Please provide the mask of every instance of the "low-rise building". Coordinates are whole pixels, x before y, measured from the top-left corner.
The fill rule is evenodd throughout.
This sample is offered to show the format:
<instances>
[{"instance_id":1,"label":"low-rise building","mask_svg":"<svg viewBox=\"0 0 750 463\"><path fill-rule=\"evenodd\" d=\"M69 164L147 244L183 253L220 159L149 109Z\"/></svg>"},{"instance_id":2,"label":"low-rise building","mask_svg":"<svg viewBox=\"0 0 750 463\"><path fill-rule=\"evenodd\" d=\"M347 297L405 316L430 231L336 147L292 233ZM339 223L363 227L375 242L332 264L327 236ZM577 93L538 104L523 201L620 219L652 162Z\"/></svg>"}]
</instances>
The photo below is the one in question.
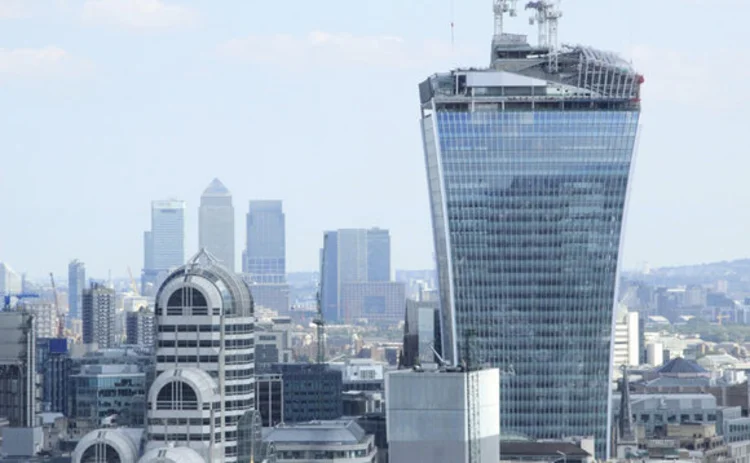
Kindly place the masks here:
<instances>
[{"instance_id":1,"label":"low-rise building","mask_svg":"<svg viewBox=\"0 0 750 463\"><path fill-rule=\"evenodd\" d=\"M377 448L374 443L374 438L371 434L367 434L354 420L333 420L329 421L317 421L305 423L277 425L273 428L264 428L263 433L263 441L274 444L276 463L316 463L322 461L334 461L338 463L375 463L377 458Z\"/></svg>"}]
</instances>

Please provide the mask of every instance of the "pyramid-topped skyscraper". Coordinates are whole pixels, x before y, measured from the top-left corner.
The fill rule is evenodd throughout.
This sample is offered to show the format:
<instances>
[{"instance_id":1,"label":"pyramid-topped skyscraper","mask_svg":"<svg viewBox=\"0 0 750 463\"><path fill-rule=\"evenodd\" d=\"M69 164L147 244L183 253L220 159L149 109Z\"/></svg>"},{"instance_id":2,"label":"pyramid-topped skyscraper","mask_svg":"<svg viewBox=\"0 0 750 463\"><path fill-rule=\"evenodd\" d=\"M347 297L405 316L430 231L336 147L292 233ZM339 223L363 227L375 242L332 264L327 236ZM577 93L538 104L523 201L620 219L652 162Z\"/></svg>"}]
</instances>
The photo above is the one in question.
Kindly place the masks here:
<instances>
[{"instance_id":1,"label":"pyramid-topped skyscraper","mask_svg":"<svg viewBox=\"0 0 750 463\"><path fill-rule=\"evenodd\" d=\"M225 185L218 179L214 179L202 193L199 213L199 248L205 248L220 261L222 265L231 271L235 271L235 256L234 211L231 193Z\"/></svg>"}]
</instances>

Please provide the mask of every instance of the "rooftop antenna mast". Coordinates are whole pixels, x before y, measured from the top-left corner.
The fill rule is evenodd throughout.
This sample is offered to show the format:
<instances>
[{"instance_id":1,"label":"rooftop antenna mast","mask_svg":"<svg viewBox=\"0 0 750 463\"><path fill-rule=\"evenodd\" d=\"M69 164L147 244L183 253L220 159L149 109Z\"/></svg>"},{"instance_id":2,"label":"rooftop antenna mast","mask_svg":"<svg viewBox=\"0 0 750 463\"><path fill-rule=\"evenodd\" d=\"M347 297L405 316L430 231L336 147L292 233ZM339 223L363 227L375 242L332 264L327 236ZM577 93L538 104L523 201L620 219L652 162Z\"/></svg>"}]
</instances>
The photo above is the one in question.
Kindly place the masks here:
<instances>
[{"instance_id":1,"label":"rooftop antenna mast","mask_svg":"<svg viewBox=\"0 0 750 463\"><path fill-rule=\"evenodd\" d=\"M535 10L536 13L531 17L529 22L532 26L535 22L538 26L538 45L539 47L548 49L549 65L550 72L558 72L558 28L559 20L562 16L562 12L559 6L559 0L539 0L526 3L525 9Z\"/></svg>"},{"instance_id":2,"label":"rooftop antenna mast","mask_svg":"<svg viewBox=\"0 0 750 463\"><path fill-rule=\"evenodd\" d=\"M507 12L512 17L517 16L517 0L494 0L493 8L495 24L494 25L494 36L497 37L503 35L503 26L504 16Z\"/></svg>"}]
</instances>

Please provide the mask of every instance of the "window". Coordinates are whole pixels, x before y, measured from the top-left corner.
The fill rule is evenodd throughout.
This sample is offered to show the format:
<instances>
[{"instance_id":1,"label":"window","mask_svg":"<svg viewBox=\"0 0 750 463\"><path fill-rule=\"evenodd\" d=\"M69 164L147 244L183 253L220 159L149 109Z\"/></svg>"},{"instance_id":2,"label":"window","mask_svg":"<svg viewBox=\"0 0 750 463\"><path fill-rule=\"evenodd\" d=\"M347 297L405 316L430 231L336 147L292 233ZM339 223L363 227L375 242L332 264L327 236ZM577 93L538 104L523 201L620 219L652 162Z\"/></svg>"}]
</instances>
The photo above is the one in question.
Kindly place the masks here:
<instances>
[{"instance_id":1,"label":"window","mask_svg":"<svg viewBox=\"0 0 750 463\"><path fill-rule=\"evenodd\" d=\"M188 384L182 381L171 381L161 388L157 396L157 410L198 410L198 399L195 390Z\"/></svg>"}]
</instances>

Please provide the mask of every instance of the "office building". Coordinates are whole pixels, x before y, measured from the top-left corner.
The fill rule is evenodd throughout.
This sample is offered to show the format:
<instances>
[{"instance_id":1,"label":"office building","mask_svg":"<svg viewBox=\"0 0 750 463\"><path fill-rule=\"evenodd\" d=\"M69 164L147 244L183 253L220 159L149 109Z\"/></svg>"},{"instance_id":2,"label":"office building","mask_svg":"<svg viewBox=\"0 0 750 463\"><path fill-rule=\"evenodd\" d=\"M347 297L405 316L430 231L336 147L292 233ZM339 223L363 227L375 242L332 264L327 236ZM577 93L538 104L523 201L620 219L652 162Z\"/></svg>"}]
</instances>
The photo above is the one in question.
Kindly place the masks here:
<instances>
[{"instance_id":1,"label":"office building","mask_svg":"<svg viewBox=\"0 0 750 463\"><path fill-rule=\"evenodd\" d=\"M92 283L91 288L84 291L82 298L83 335L82 338L84 344L91 344L96 343L100 349L105 349L115 347L119 344L119 338L116 329L116 299L114 290L105 287L96 283Z\"/></svg>"},{"instance_id":2,"label":"office building","mask_svg":"<svg viewBox=\"0 0 750 463\"><path fill-rule=\"evenodd\" d=\"M284 315L290 312L291 305L290 300L290 289L288 284L284 283L255 283L249 275L245 274L243 277L248 284L252 295L255 307L261 309L263 308L271 310L279 314Z\"/></svg>"},{"instance_id":3,"label":"office building","mask_svg":"<svg viewBox=\"0 0 750 463\"><path fill-rule=\"evenodd\" d=\"M72 434L82 436L91 431L107 425L136 427L145 425L146 373L134 365L85 365L80 373L71 376L70 383L69 429Z\"/></svg>"},{"instance_id":4,"label":"office building","mask_svg":"<svg viewBox=\"0 0 750 463\"><path fill-rule=\"evenodd\" d=\"M636 366L640 364L640 351L639 312L629 312L626 306L620 306L616 312L615 327L615 333L613 359L615 369L615 373L619 376L620 366L624 365L629 366Z\"/></svg>"},{"instance_id":5,"label":"office building","mask_svg":"<svg viewBox=\"0 0 750 463\"><path fill-rule=\"evenodd\" d=\"M224 267L210 254L202 250L185 265L170 274L157 293L155 306L157 333L155 380L148 393L148 450L167 447L172 444L189 446L207 461L236 462L238 457L238 422L245 412L253 410L255 405L253 309L249 290L242 280Z\"/></svg>"},{"instance_id":6,"label":"office building","mask_svg":"<svg viewBox=\"0 0 750 463\"><path fill-rule=\"evenodd\" d=\"M176 200L160 200L151 202L151 230L144 232L144 266L142 280L142 294L149 294L148 288L157 288L159 274L170 271L182 265L185 260L185 212L186 206L184 201Z\"/></svg>"},{"instance_id":7,"label":"office building","mask_svg":"<svg viewBox=\"0 0 750 463\"><path fill-rule=\"evenodd\" d=\"M22 278L7 264L0 262L0 295L17 294L23 292L22 283Z\"/></svg>"},{"instance_id":8,"label":"office building","mask_svg":"<svg viewBox=\"0 0 750 463\"><path fill-rule=\"evenodd\" d=\"M39 409L39 395L36 365L36 342L34 322L33 316L20 312L2 312L0 316L0 416L7 418L11 428L21 428L35 426L34 418Z\"/></svg>"},{"instance_id":9,"label":"office building","mask_svg":"<svg viewBox=\"0 0 750 463\"><path fill-rule=\"evenodd\" d=\"M38 299L23 299L16 305L16 310L23 311L34 316L36 335L37 339L42 338L52 338L58 336L58 318L56 309L53 303L42 301Z\"/></svg>"},{"instance_id":10,"label":"office building","mask_svg":"<svg viewBox=\"0 0 750 463\"><path fill-rule=\"evenodd\" d=\"M64 338L37 338L36 353L36 362L37 372L41 380L41 392L42 410L46 412L56 412L69 416L68 410L69 380L71 373L71 364L68 349L68 340Z\"/></svg>"},{"instance_id":11,"label":"office building","mask_svg":"<svg viewBox=\"0 0 750 463\"><path fill-rule=\"evenodd\" d=\"M534 438L559 439L566 435L595 436L598 459L609 455L610 429L609 406L611 335L622 226L640 112L640 87L644 79L623 58L585 46L555 46L556 40L531 45L525 36L496 31L492 44L492 60L488 69L457 70L433 75L419 85L424 146L443 316L443 352L448 360L458 364L469 334L475 338L478 360L513 374L502 374L500 414L502 433L518 433ZM556 35L558 11L550 0L529 3L529 7L552 16ZM497 27L503 22L499 11Z\"/></svg>"},{"instance_id":12,"label":"office building","mask_svg":"<svg viewBox=\"0 0 750 463\"><path fill-rule=\"evenodd\" d=\"M439 354L442 344L440 330L440 311L436 303L407 300L406 305L404 332L404 338L402 350L401 366L407 368L422 364L437 363L435 353Z\"/></svg>"},{"instance_id":13,"label":"office building","mask_svg":"<svg viewBox=\"0 0 750 463\"><path fill-rule=\"evenodd\" d=\"M371 229L343 229L335 231L328 231L324 233L324 243L321 253L322 291L321 289L322 307L325 319L331 321L343 320L347 316L342 299L342 293L346 284L353 283L364 283L369 282L387 284L390 280L391 269L390 258L390 235L388 230L375 228ZM403 316L403 305L401 306L399 318ZM383 291L384 286L379 286Z\"/></svg>"},{"instance_id":14,"label":"office building","mask_svg":"<svg viewBox=\"0 0 750 463\"><path fill-rule=\"evenodd\" d=\"M389 372L386 376L386 423L390 463L409 463L417 461L442 461L494 463L500 461L499 447L500 417L497 391L500 386L499 369L466 371L456 368L449 370L400 370Z\"/></svg>"},{"instance_id":15,"label":"office building","mask_svg":"<svg viewBox=\"0 0 750 463\"><path fill-rule=\"evenodd\" d=\"M155 317L154 312L147 307L142 307L135 311L128 311L125 313L126 317L125 323L126 333L126 344L131 345L137 345L145 347L151 347L154 345L155 331Z\"/></svg>"},{"instance_id":16,"label":"office building","mask_svg":"<svg viewBox=\"0 0 750 463\"><path fill-rule=\"evenodd\" d=\"M234 272L235 266L235 236L234 211L231 193L219 179L214 179L204 191L201 197L199 212L199 248L206 249L217 258L220 263L229 270Z\"/></svg>"},{"instance_id":17,"label":"office building","mask_svg":"<svg viewBox=\"0 0 750 463\"><path fill-rule=\"evenodd\" d=\"M283 379L281 375L277 374L262 374L256 376L256 409L260 412L262 427L272 427L284 422Z\"/></svg>"},{"instance_id":18,"label":"office building","mask_svg":"<svg viewBox=\"0 0 750 463\"><path fill-rule=\"evenodd\" d=\"M282 363L291 363L294 359L294 355L291 344L291 330L293 326L289 317L277 317L267 321L257 321L256 326L255 349L255 357L256 373L268 372L273 364Z\"/></svg>"},{"instance_id":19,"label":"office building","mask_svg":"<svg viewBox=\"0 0 750 463\"><path fill-rule=\"evenodd\" d=\"M384 323L395 324L404 319L405 293L405 285L401 282L350 282L341 284L340 297L340 320L348 323L363 319L373 323Z\"/></svg>"},{"instance_id":20,"label":"office building","mask_svg":"<svg viewBox=\"0 0 750 463\"><path fill-rule=\"evenodd\" d=\"M68 268L68 315L67 326L70 327L71 320L81 318L82 298L83 292L86 288L86 273L84 263L76 259L70 262Z\"/></svg>"},{"instance_id":21,"label":"office building","mask_svg":"<svg viewBox=\"0 0 750 463\"><path fill-rule=\"evenodd\" d=\"M286 282L286 267L285 216L282 209L282 201L276 200L254 200L249 202L249 211L246 219L247 229L243 271L256 283L273 283L277 284Z\"/></svg>"},{"instance_id":22,"label":"office building","mask_svg":"<svg viewBox=\"0 0 750 463\"><path fill-rule=\"evenodd\" d=\"M271 367L270 374L282 375L283 383L284 420L289 423L316 420L329 420L336 419L342 416L342 372L331 369L327 364L276 364Z\"/></svg>"},{"instance_id":23,"label":"office building","mask_svg":"<svg viewBox=\"0 0 750 463\"><path fill-rule=\"evenodd\" d=\"M377 460L377 448L374 443L374 436L366 433L354 420L331 420L292 424L281 424L275 427L263 430L263 442L268 443L273 443L275 450L276 462L283 463L291 461L308 463L318 461L334 461L338 463L371 463Z\"/></svg>"}]
</instances>

